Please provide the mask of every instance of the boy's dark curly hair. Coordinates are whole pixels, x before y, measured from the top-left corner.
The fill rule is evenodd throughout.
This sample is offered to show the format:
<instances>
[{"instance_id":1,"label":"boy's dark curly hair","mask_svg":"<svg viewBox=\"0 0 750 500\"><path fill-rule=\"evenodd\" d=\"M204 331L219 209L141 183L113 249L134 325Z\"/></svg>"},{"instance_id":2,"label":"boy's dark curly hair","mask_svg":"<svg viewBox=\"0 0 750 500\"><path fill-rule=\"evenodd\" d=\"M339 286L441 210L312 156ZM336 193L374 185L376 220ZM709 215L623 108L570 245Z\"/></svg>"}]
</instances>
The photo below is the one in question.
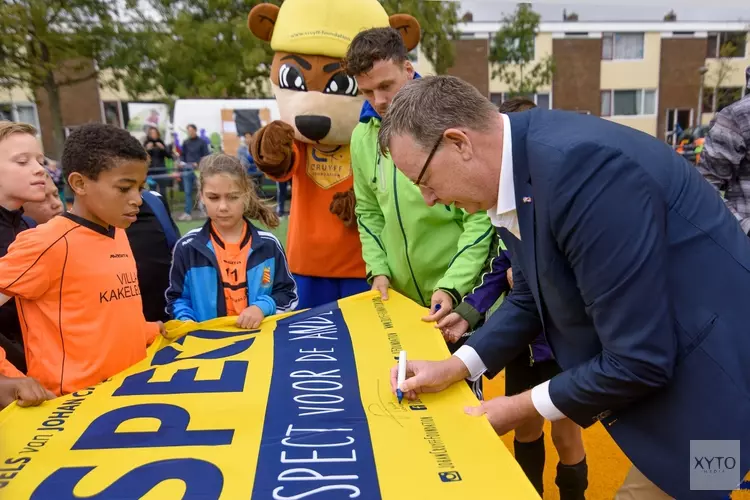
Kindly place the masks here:
<instances>
[{"instance_id":1,"label":"boy's dark curly hair","mask_svg":"<svg viewBox=\"0 0 750 500\"><path fill-rule=\"evenodd\" d=\"M67 179L71 173L77 172L95 181L100 173L116 166L118 161L131 160L149 162L150 157L140 142L126 130L110 125L93 123L80 126L74 129L66 140L61 159L63 167L63 175Z\"/></svg>"}]
</instances>

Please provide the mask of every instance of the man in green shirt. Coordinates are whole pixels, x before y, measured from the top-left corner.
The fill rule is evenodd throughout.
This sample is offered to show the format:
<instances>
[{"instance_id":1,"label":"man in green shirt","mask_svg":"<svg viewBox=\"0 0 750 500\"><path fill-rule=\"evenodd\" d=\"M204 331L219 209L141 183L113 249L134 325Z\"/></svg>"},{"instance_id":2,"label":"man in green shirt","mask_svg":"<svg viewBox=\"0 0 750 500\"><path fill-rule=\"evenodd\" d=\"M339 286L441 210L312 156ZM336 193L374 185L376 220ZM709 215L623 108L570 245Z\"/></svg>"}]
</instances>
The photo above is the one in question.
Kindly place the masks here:
<instances>
[{"instance_id":1,"label":"man in green shirt","mask_svg":"<svg viewBox=\"0 0 750 500\"><path fill-rule=\"evenodd\" d=\"M486 212L470 214L456 206L437 203L431 206L426 204L419 187L396 169L389 155L380 155L377 138L381 119L396 92L412 78L419 78L408 58L406 47L399 32L392 28L375 28L359 33L351 42L345 61L347 72L353 77L366 100L361 111L360 122L353 131L350 150L353 170L357 220L369 282L386 299L389 286L431 310L425 321L436 321L449 313L474 286L488 257L493 229ZM455 349L461 343L449 345Z\"/></svg>"}]
</instances>

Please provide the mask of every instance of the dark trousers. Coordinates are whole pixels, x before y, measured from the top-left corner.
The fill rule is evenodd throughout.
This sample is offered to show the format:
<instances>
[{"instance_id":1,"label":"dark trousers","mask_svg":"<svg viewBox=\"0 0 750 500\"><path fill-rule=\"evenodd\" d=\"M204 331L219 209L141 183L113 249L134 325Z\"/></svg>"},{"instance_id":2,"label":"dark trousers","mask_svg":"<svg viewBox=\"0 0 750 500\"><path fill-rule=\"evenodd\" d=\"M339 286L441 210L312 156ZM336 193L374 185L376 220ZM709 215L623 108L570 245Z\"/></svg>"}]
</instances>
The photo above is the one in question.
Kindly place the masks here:
<instances>
[{"instance_id":1,"label":"dark trousers","mask_svg":"<svg viewBox=\"0 0 750 500\"><path fill-rule=\"evenodd\" d=\"M285 215L285 207L286 203L288 186L288 182L278 182L277 185L277 202L278 206L277 211L278 215Z\"/></svg>"}]
</instances>

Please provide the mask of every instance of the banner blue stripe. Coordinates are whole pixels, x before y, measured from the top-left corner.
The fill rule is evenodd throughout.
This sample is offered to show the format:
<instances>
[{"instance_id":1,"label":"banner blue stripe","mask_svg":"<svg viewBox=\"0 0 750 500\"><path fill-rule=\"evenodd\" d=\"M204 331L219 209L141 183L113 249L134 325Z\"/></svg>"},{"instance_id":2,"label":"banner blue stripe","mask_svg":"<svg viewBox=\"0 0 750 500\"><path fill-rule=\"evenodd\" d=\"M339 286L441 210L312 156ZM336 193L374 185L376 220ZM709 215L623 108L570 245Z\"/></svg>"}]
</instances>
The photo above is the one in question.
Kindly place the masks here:
<instances>
[{"instance_id":1,"label":"banner blue stripe","mask_svg":"<svg viewBox=\"0 0 750 500\"><path fill-rule=\"evenodd\" d=\"M273 369L253 492L253 498L289 499L294 498L319 498L329 500L356 498L377 499L381 497L368 422L361 401L354 353L350 333L338 306L334 304L314 309L279 321L274 334L274 352Z\"/></svg>"}]
</instances>

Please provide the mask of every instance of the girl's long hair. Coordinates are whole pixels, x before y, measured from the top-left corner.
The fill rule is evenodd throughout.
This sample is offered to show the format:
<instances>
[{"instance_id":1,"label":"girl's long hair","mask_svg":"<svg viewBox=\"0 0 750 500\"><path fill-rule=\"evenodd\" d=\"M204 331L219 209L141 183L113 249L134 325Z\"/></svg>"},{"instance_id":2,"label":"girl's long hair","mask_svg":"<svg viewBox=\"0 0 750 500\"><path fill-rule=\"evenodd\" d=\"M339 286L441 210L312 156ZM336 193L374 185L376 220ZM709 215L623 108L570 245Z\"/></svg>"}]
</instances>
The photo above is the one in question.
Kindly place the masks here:
<instances>
[{"instance_id":1,"label":"girl's long hair","mask_svg":"<svg viewBox=\"0 0 750 500\"><path fill-rule=\"evenodd\" d=\"M226 174L234 177L239 184L245 196L245 207L244 216L250 219L259 221L268 228L275 228L279 226L279 218L274 209L274 205L261 200L255 189L254 183L245 170L238 158L222 153L215 153L202 158L199 164L199 182L202 187L206 178L217 174Z\"/></svg>"}]
</instances>

